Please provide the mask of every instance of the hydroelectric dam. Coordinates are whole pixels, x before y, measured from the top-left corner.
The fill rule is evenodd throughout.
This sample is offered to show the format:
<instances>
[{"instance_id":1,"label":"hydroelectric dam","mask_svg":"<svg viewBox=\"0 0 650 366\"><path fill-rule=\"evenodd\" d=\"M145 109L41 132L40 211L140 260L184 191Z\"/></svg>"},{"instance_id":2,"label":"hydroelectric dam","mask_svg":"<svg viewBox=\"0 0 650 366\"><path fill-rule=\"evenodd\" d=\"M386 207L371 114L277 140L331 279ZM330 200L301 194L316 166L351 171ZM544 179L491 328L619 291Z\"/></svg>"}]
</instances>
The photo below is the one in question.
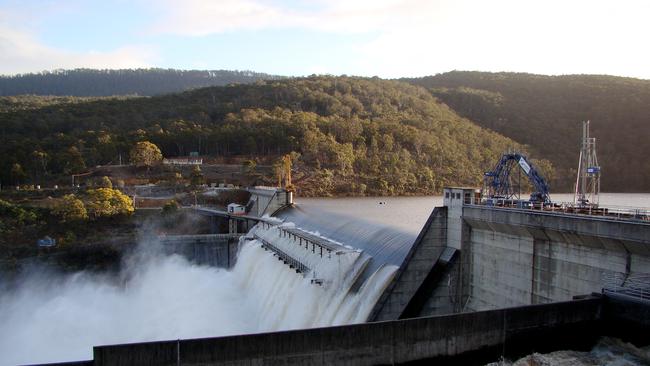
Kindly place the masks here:
<instances>
[{"instance_id":1,"label":"hydroelectric dam","mask_svg":"<svg viewBox=\"0 0 650 366\"><path fill-rule=\"evenodd\" d=\"M613 336L645 346L649 343L650 317L650 222L647 215L630 216L580 212L544 207L512 207L484 204L475 188L445 188L443 206L434 208L417 236L409 236L388 228L334 216L312 215L292 205L291 193L281 190L253 190L248 215L239 215L203 208L194 209L195 214L209 217L213 234L161 238L161 245L168 253L178 253L197 263L229 268L245 265L251 250L262 251L282 268L280 277L268 279L263 297L291 293L290 297L271 300L269 306L282 306L289 302L304 310L308 317L278 332L156 342L94 346L93 360L68 363L78 365L253 365L272 364L295 365L330 364L368 365L440 362L444 364L479 364L538 351L592 347L600 336ZM273 313L286 321L298 315L284 310Z\"/></svg>"}]
</instances>

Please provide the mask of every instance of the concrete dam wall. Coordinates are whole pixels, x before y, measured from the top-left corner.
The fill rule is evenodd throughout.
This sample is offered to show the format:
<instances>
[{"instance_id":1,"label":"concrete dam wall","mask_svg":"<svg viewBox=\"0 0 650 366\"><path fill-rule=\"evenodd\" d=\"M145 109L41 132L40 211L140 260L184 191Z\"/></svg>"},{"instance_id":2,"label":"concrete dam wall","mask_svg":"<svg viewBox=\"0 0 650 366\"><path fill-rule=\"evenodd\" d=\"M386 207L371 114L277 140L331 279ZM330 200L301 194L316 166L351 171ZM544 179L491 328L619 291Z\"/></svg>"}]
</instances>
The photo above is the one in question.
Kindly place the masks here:
<instances>
[{"instance_id":1,"label":"concrete dam wall","mask_svg":"<svg viewBox=\"0 0 650 366\"><path fill-rule=\"evenodd\" d=\"M550 303L569 300L576 296L602 291L606 286L625 286L626 280L637 276L650 274L650 222L622 220L586 215L558 213L538 210L502 208L482 205L475 200L474 189L445 189L445 206L434 210L394 280L380 299L370 317L371 321L494 309L515 306Z\"/></svg>"},{"instance_id":2,"label":"concrete dam wall","mask_svg":"<svg viewBox=\"0 0 650 366\"><path fill-rule=\"evenodd\" d=\"M602 291L614 279L622 283L630 276L650 273L650 223L584 215L557 213L537 210L504 208L480 205L471 189L454 189L445 190L444 206L434 210L390 283L371 311L367 321L403 319L420 316L437 315L570 300L576 296ZM198 263L230 268L236 259L237 240L227 236L209 235L204 237L165 239L167 250L184 255Z\"/></svg>"},{"instance_id":3,"label":"concrete dam wall","mask_svg":"<svg viewBox=\"0 0 650 366\"><path fill-rule=\"evenodd\" d=\"M160 236L159 240L164 254L177 254L184 257L193 263L201 265L207 265L224 268L231 268L236 262L240 235L236 234L207 234L203 235L176 235Z\"/></svg>"},{"instance_id":4,"label":"concrete dam wall","mask_svg":"<svg viewBox=\"0 0 650 366\"><path fill-rule=\"evenodd\" d=\"M537 305L432 317L321 328L225 337L167 341L94 347L93 360L62 365L126 366L131 365L258 365L272 364L293 365L366 365L415 363L432 364L483 364L497 360L501 357L516 358L532 352L547 352L558 349L590 349L600 336L615 336L639 344L647 343L647 333L650 328L648 307L618 299L603 296L551 304Z\"/></svg>"},{"instance_id":5,"label":"concrete dam wall","mask_svg":"<svg viewBox=\"0 0 650 366\"><path fill-rule=\"evenodd\" d=\"M468 205L463 208L464 233L461 244L465 257L463 264L467 310L480 310L501 307L569 300L576 295L602 291L614 277L623 279L636 275L650 273L650 223L619 221L581 215L569 215L527 210L504 209L475 205Z\"/></svg>"}]
</instances>

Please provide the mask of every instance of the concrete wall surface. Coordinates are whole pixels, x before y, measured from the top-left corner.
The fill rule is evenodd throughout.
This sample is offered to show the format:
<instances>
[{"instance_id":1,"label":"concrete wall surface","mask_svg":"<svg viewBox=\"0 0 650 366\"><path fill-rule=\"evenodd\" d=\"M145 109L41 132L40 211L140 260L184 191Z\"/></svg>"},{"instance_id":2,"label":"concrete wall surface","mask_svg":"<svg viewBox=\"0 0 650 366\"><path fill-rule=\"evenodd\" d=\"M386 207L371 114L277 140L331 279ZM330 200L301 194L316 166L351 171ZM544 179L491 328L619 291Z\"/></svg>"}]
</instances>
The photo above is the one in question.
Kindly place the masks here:
<instances>
[{"instance_id":1,"label":"concrete wall surface","mask_svg":"<svg viewBox=\"0 0 650 366\"><path fill-rule=\"evenodd\" d=\"M445 207L437 207L431 214L419 235L396 274L394 278L380 298L369 316L370 321L392 320L398 319L437 261L440 255L446 246L447 220L447 211Z\"/></svg>"},{"instance_id":2,"label":"concrete wall surface","mask_svg":"<svg viewBox=\"0 0 650 366\"><path fill-rule=\"evenodd\" d=\"M251 193L251 198L255 203L251 209L250 215L260 217L266 214L271 215L280 209L288 205L292 204L292 193L282 189L257 189L251 188L247 190Z\"/></svg>"},{"instance_id":3,"label":"concrete wall surface","mask_svg":"<svg viewBox=\"0 0 650 366\"><path fill-rule=\"evenodd\" d=\"M514 346L522 339L533 339L537 336L565 338L561 334L570 335L571 339L595 341L602 311L603 300L597 297L569 302L424 318L292 331L214 338L94 347L94 365L101 366L124 365L244 365L366 365L403 363L419 360L454 357L468 352L488 350L488 359L497 359L500 353L517 351ZM541 349L541 345L532 346Z\"/></svg>"},{"instance_id":4,"label":"concrete wall surface","mask_svg":"<svg viewBox=\"0 0 650 366\"><path fill-rule=\"evenodd\" d=\"M462 251L468 259L463 263L465 306L462 310L467 311L487 310L494 308L546 303L569 300L574 296L601 291L608 279L617 274L623 279L627 274L650 273L650 223L614 220L580 215L571 215L525 210L518 210L477 206L464 206L463 211L464 229L462 243Z\"/></svg>"},{"instance_id":5,"label":"concrete wall surface","mask_svg":"<svg viewBox=\"0 0 650 366\"><path fill-rule=\"evenodd\" d=\"M239 235L223 234L209 234L207 235L172 235L164 237L160 237L160 241L163 251L168 254L176 254L181 255L192 262L201 265L207 265L224 268L231 268L236 262L237 255L238 251Z\"/></svg>"}]
</instances>

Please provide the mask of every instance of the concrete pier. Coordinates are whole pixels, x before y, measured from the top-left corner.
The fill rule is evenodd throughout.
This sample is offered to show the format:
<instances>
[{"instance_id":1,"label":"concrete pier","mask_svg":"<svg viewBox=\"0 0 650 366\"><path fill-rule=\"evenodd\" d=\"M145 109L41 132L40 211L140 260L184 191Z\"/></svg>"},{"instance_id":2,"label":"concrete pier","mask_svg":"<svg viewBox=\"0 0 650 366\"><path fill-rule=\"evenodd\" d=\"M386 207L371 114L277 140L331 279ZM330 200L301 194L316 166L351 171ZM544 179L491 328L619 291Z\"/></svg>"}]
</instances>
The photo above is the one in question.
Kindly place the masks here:
<instances>
[{"instance_id":1,"label":"concrete pier","mask_svg":"<svg viewBox=\"0 0 650 366\"><path fill-rule=\"evenodd\" d=\"M293 204L293 193L282 188L270 187L254 187L246 189L251 193L252 206L250 211L250 215L260 217L267 215L271 216L276 212L281 209L292 204Z\"/></svg>"},{"instance_id":2,"label":"concrete pier","mask_svg":"<svg viewBox=\"0 0 650 366\"><path fill-rule=\"evenodd\" d=\"M392 320L401 318L408 305L421 288L428 286L436 287L437 283L427 284L426 280L435 268L440 256L446 248L447 238L447 207L442 207L435 208L396 274L394 279L377 303L369 316L369 321ZM450 313L454 310L449 308L449 301L443 301L438 304L430 303L431 307L445 307L448 309L437 311L431 308L426 312L439 314ZM430 297L431 293L420 293L417 298Z\"/></svg>"}]
</instances>

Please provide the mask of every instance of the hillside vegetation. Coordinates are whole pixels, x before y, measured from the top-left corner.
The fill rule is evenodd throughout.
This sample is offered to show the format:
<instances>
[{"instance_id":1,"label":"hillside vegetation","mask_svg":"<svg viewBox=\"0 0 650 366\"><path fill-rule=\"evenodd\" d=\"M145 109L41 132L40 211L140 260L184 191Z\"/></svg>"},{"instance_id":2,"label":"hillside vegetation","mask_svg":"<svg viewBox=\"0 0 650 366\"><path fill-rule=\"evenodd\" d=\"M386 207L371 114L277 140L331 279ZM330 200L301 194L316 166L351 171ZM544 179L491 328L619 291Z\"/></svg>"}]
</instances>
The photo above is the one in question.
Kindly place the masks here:
<instances>
[{"instance_id":1,"label":"hillside vegetation","mask_svg":"<svg viewBox=\"0 0 650 366\"><path fill-rule=\"evenodd\" d=\"M277 79L277 76L249 71L209 70L140 69L105 70L87 69L76 69L8 76L0 76L0 96L6 96L28 94L66 96L98 96L131 95L149 96L183 91L194 88L225 85L232 83L250 83L264 79Z\"/></svg>"},{"instance_id":2,"label":"hillside vegetation","mask_svg":"<svg viewBox=\"0 0 650 366\"><path fill-rule=\"evenodd\" d=\"M120 155L124 158L137 141L151 141L160 147L164 156L180 156L195 151L204 156L247 156L253 159L275 157L292 152L297 156L294 181L303 195L356 194L428 194L440 191L444 184L475 185L480 183L484 171L492 166L502 152L509 148L522 148L516 142L476 125L459 116L424 89L402 82L350 77L311 77L261 82L255 84L205 88L177 94L146 98L98 100L54 104L40 108L14 109L0 113L2 123L0 172L3 182L38 181L53 176L83 171L85 167L115 163ZM541 161L539 165L546 171L552 170L547 162Z\"/></svg>"},{"instance_id":3,"label":"hillside vegetation","mask_svg":"<svg viewBox=\"0 0 650 366\"><path fill-rule=\"evenodd\" d=\"M553 183L555 189L570 190L575 179L582 132L581 121L591 120L591 136L596 137L599 162L602 167L602 190L608 192L650 192L650 115L650 81L622 77L583 75L549 76L509 73L451 72L434 76L407 80L412 83L429 88L432 93L446 103L461 115L483 126L529 146L537 155L550 160L556 168L556 178Z\"/></svg>"},{"instance_id":4,"label":"hillside vegetation","mask_svg":"<svg viewBox=\"0 0 650 366\"><path fill-rule=\"evenodd\" d=\"M37 109L50 106L59 105L82 103L103 100L122 100L130 98L135 98L135 96L121 96L99 97L86 97L64 96L45 96L23 95L18 95L14 96L0 96L0 113L12 112L31 109Z\"/></svg>"}]
</instances>

